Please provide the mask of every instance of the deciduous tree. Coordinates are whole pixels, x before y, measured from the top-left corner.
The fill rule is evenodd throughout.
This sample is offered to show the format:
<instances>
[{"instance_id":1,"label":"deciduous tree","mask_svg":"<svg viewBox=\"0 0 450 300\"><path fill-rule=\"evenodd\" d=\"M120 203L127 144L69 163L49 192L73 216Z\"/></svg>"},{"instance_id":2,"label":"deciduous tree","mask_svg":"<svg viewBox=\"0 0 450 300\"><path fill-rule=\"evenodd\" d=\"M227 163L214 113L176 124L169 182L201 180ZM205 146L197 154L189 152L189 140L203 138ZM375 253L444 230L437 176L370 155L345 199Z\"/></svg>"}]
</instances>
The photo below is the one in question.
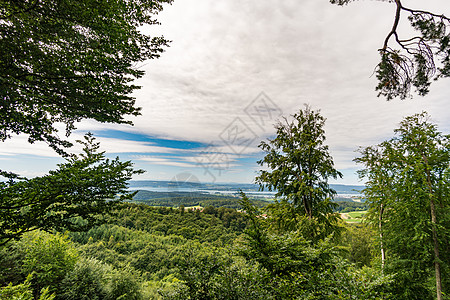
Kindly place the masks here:
<instances>
[{"instance_id":1,"label":"deciduous tree","mask_svg":"<svg viewBox=\"0 0 450 300\"><path fill-rule=\"evenodd\" d=\"M102 213L107 213L119 201L129 199L134 195L127 192L127 182L133 174L141 173L141 170L133 170L131 161L122 162L117 158L113 160L106 159L103 152L98 152L99 145L92 136L86 135L84 141L78 141L84 145L83 153L69 157L66 162L59 165L57 170L51 171L47 175L30 179L12 180L5 182L0 182L1 193L0 204L0 245L11 239L20 237L23 233L37 229L50 230L54 229L67 230L83 230L102 222Z\"/></svg>"},{"instance_id":2,"label":"deciduous tree","mask_svg":"<svg viewBox=\"0 0 450 300\"><path fill-rule=\"evenodd\" d=\"M367 179L365 193L370 205L371 218L383 229L383 241L392 259L398 259L396 263L404 268L404 274L412 274L411 282L425 280L427 275L426 270L434 269L437 298L442 300L442 294L444 279L441 273L450 263L449 256L450 200L450 136L439 132L436 125L430 122L430 117L426 112L405 118L395 132L397 136L378 145L361 149L361 156L355 160L364 165L365 169L360 172L360 176ZM410 291L413 298L419 295L414 291ZM418 286L426 286L423 281Z\"/></svg>"},{"instance_id":3,"label":"deciduous tree","mask_svg":"<svg viewBox=\"0 0 450 300\"><path fill-rule=\"evenodd\" d=\"M124 116L139 114L139 108L134 106L135 100L130 94L140 87L132 84L133 80L142 76L144 72L139 69L139 64L148 59L157 58L168 42L164 37L144 35L139 26L158 24L154 15L161 11L164 3L171 3L173 0L57 0L5 0L0 3L0 104L0 141L10 138L12 134L27 134L30 142L44 141L61 154L70 143L58 137L55 123L65 123L67 135L75 128L75 123L83 119L93 119L100 122L129 123Z\"/></svg>"},{"instance_id":4,"label":"deciduous tree","mask_svg":"<svg viewBox=\"0 0 450 300\"><path fill-rule=\"evenodd\" d=\"M29 142L44 141L59 154L67 157L67 162L45 176L26 179L0 168L0 175L10 180L0 183L0 244L36 228L49 229L80 229L94 225L99 219L100 214L108 211L117 200L130 198L126 191L126 182L134 173L131 163L105 159L103 153L97 153L98 146L88 135L84 155L71 157L66 148L72 144L58 135L57 124L64 124L67 137L75 128L75 123L83 119L91 119L101 122L132 124L125 117L139 114L139 108L135 107L135 100L131 95L138 87L131 82L144 74L138 65L148 59L157 58L169 42L163 37L146 35L141 26L158 24L155 15L163 9L163 4L170 4L172 0L6 0L0 2L0 112L0 140L4 141L16 134L27 134Z\"/></svg>"},{"instance_id":5,"label":"deciduous tree","mask_svg":"<svg viewBox=\"0 0 450 300\"><path fill-rule=\"evenodd\" d=\"M298 216L305 216L310 221L314 220L324 224L329 224L333 206L331 200L336 193L328 184L328 179L342 177L341 173L334 168L333 160L325 143L325 133L324 129L325 119L318 111L314 111L307 104L304 109L293 115L291 121L286 118L276 124L277 136L273 139L261 142L260 147L266 154L264 158L257 163L263 166L267 166L269 170L261 170L255 181L260 184L262 189L266 188L277 191L276 196L283 198L282 203L291 206L295 209L290 210L293 214L294 220Z\"/></svg>"}]
</instances>

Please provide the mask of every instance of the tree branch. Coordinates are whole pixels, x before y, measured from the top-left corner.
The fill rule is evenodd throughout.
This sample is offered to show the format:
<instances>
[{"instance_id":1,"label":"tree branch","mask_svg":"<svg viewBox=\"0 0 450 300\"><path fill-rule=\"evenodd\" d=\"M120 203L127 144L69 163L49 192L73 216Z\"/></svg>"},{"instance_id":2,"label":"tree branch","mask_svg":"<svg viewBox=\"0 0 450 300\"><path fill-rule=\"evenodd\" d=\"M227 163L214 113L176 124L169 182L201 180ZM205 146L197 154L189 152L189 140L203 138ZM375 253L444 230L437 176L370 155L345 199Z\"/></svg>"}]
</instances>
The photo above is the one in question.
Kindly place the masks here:
<instances>
[{"instance_id":1,"label":"tree branch","mask_svg":"<svg viewBox=\"0 0 450 300\"><path fill-rule=\"evenodd\" d=\"M387 50L389 41L393 34L395 36L396 40L397 41L398 41L397 28L399 23L402 7L400 0L395 0L396 6L397 6L396 11L396 13L393 26L391 30L387 36L384 42L383 48L380 50L384 52Z\"/></svg>"},{"instance_id":2,"label":"tree branch","mask_svg":"<svg viewBox=\"0 0 450 300\"><path fill-rule=\"evenodd\" d=\"M21 11L17 11L10 14L6 16L0 16L0 19L2 19L4 20L9 18L16 14L21 13L26 13L30 11L36 7L39 2L39 0L35 0L35 1L30 7L26 8L25 9Z\"/></svg>"}]
</instances>

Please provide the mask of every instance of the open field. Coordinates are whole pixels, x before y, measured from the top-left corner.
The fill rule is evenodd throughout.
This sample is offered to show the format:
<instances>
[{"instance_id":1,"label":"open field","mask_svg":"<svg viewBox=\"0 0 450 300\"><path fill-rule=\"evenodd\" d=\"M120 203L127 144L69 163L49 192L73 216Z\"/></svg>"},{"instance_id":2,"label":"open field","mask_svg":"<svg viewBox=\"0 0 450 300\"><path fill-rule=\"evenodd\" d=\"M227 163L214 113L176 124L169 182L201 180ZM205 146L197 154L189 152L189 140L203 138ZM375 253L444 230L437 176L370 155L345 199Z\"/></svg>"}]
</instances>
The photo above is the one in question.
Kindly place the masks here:
<instances>
[{"instance_id":1,"label":"open field","mask_svg":"<svg viewBox=\"0 0 450 300\"><path fill-rule=\"evenodd\" d=\"M351 212L343 213L340 214L342 219L349 223L360 223L367 212L368 211L355 211Z\"/></svg>"}]
</instances>

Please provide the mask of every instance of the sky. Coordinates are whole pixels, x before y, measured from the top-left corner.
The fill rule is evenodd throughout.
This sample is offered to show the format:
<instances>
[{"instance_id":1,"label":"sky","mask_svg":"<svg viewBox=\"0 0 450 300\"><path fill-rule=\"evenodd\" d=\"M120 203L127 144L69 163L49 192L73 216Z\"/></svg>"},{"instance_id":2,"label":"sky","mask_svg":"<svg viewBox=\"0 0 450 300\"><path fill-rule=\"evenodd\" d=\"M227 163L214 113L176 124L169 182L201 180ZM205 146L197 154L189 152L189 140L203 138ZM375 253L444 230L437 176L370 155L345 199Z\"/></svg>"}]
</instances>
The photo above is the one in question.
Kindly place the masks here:
<instances>
[{"instance_id":1,"label":"sky","mask_svg":"<svg viewBox=\"0 0 450 300\"><path fill-rule=\"evenodd\" d=\"M326 0L279 1L271 0L224 1L204 0L175 0L172 5L165 7L158 17L162 25L142 27L142 31L154 36L163 35L172 42L159 59L147 61L139 67L147 73L135 83L143 87L135 93L137 106L142 107L142 116L129 118L135 126L100 123L88 120L80 122L70 140L80 139L88 130L93 133L108 156L132 161L136 167L147 171L133 179L140 180L197 180L201 182L234 182L251 183L262 167L256 163L265 155L257 146L262 141L275 136L274 125L280 117L294 114L308 104L327 119L325 127L327 142L336 167L345 177L331 183L350 184L362 184L355 172L362 167L353 163L358 148L377 144L392 137L393 131L405 116L427 111L442 132L448 133L450 128L450 78L432 83L430 93L424 97L415 96L411 99L387 101L377 97L374 69L379 61L378 51L392 26L396 6L388 1L356 1L344 7L332 5ZM29 177L43 175L64 161L44 143L27 144L25 136L16 136L0 144L0 167ZM417 9L428 9L436 13L450 15L450 3L446 0L404 0L402 5ZM404 16L399 31L405 37L410 37L412 33Z\"/></svg>"}]
</instances>

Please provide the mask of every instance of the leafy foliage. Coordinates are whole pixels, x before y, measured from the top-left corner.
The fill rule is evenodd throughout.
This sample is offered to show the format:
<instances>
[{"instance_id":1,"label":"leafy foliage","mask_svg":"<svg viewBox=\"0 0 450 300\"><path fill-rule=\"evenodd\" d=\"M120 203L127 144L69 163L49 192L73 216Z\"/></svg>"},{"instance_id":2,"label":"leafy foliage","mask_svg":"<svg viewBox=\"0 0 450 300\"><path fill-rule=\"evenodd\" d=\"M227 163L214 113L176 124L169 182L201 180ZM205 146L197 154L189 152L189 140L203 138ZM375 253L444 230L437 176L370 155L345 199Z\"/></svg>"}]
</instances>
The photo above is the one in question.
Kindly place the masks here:
<instances>
[{"instance_id":1,"label":"leafy foliage","mask_svg":"<svg viewBox=\"0 0 450 300\"><path fill-rule=\"evenodd\" d=\"M145 205L123 204L114 215L110 217L109 223L93 228L86 232L71 233L72 239L82 245L81 250L84 255L98 259L120 269L129 266L142 273L143 277L148 280L162 282L164 278L177 275L177 267L180 261L186 254L186 244L191 241L204 245L213 245L220 247L231 244L234 239L241 235L247 223L244 216L232 209L222 208L216 209L212 207L202 212L198 211L186 210L182 215L178 209L166 208L153 208Z\"/></svg>"},{"instance_id":2,"label":"leafy foliage","mask_svg":"<svg viewBox=\"0 0 450 300\"><path fill-rule=\"evenodd\" d=\"M182 269L183 283L174 293L165 295L165 299L354 299L389 299L390 294L387 290L391 279L373 271L368 277L367 271L356 271L349 265L337 257L333 246L326 240L314 246L295 231L278 235L269 232L264 219L260 217L258 209L243 195L241 202L250 223L244 239L239 241L230 252L222 251L220 256L211 250L208 255L193 247L194 252L186 257L186 261L190 262L188 267Z\"/></svg>"},{"instance_id":3,"label":"leafy foliage","mask_svg":"<svg viewBox=\"0 0 450 300\"><path fill-rule=\"evenodd\" d=\"M58 284L69 270L73 269L77 259L77 252L67 239L67 236L43 234L36 232L27 236L21 240L19 245L17 245L18 249L23 255L21 270L24 274L29 274L33 272L36 280L36 290L40 290L40 287L49 287L53 291L57 290Z\"/></svg>"},{"instance_id":4,"label":"leafy foliage","mask_svg":"<svg viewBox=\"0 0 450 300\"><path fill-rule=\"evenodd\" d=\"M240 208L238 198L233 196L214 195L197 192L157 192L142 190L138 190L136 194L133 198L133 203L141 203L152 206L177 207L184 205L185 207L196 206L206 207L211 206L218 208L232 208L236 209ZM270 201L259 200L254 200L255 204L261 207L268 205Z\"/></svg>"},{"instance_id":5,"label":"leafy foliage","mask_svg":"<svg viewBox=\"0 0 450 300\"><path fill-rule=\"evenodd\" d=\"M118 272L113 272L111 280L109 287L109 292L106 298L108 300L122 299L125 300L138 300L142 299L141 287L137 277L130 269L125 268Z\"/></svg>"},{"instance_id":6,"label":"leafy foliage","mask_svg":"<svg viewBox=\"0 0 450 300\"><path fill-rule=\"evenodd\" d=\"M339 257L340 249L328 240L313 245L297 232L278 234L272 233L267 225L267 219L261 218L259 209L245 198L241 201L247 213L234 212L244 219L247 226L242 230L224 227L225 215L220 215L221 208L212 207L199 213L187 209L182 215L178 209L168 208L158 208L126 203L120 205L117 212L107 217L109 222L85 232L52 235L38 231L25 234L20 241L12 241L0 249L0 277L2 285L18 284L24 281L29 271L36 271L36 278L33 282L33 294L39 295L38 289L46 284L54 291L57 299L256 299L390 299L391 277L381 275L378 270L352 266ZM40 266L57 266L64 255L73 254L75 262L60 268L57 276L45 277ZM170 234L160 231L160 222L165 223L169 228L174 227ZM35 261L34 267L29 269L27 261ZM196 233L183 236L187 230ZM234 210L223 208L228 213ZM30 251L31 247L40 251Z\"/></svg>"},{"instance_id":7,"label":"leafy foliage","mask_svg":"<svg viewBox=\"0 0 450 300\"><path fill-rule=\"evenodd\" d=\"M153 16L163 9L163 3L171 3L173 0L140 1L108 0L91 1L67 0L58 1L46 0L7 0L0 3L0 67L2 71L0 78L0 141L10 138L12 134L28 134L30 142L44 141L61 154L70 143L57 137L55 123L65 123L67 135L75 128L74 123L87 118L102 122L131 123L124 119L124 115L139 115L139 109L134 107L135 101L131 93L139 87L130 83L144 74L139 68L138 63L158 57L168 43L163 37L150 37L137 28L145 24L151 25L158 24Z\"/></svg>"},{"instance_id":8,"label":"leafy foliage","mask_svg":"<svg viewBox=\"0 0 450 300\"><path fill-rule=\"evenodd\" d=\"M117 158L113 160L106 159L103 152L98 152L99 145L89 133L83 141L78 141L85 146L81 155L68 157L67 162L59 165L57 171L51 171L48 175L31 179L11 180L4 182L0 182L0 243L4 243L13 238L18 238L25 232L37 229L49 230L56 229L85 230L94 225L102 222L101 214L109 211L121 200L131 199L133 195L127 192L127 182L133 174L140 173L140 170L133 170L131 162L120 162Z\"/></svg>"},{"instance_id":9,"label":"leafy foliage","mask_svg":"<svg viewBox=\"0 0 450 300\"><path fill-rule=\"evenodd\" d=\"M1 289L5 296L10 295L24 297L19 299L54 299L49 297L55 297L55 299L141 299L141 281L139 275L133 274L125 268L118 270L107 264L92 258L87 258L81 255L79 246L70 241L67 235L51 234L40 231L33 232L24 234L21 240L11 242L1 250L0 262L3 266L8 265L8 269L2 270L0 278L3 285L9 281L9 285ZM49 295L51 290L53 296Z\"/></svg>"},{"instance_id":10,"label":"leafy foliage","mask_svg":"<svg viewBox=\"0 0 450 300\"><path fill-rule=\"evenodd\" d=\"M365 224L350 224L343 233L342 237L340 242L345 249L343 257L347 259L350 262L355 264L360 267L365 266L371 266L374 259L376 255L377 245L376 235L373 228Z\"/></svg>"},{"instance_id":11,"label":"leafy foliage","mask_svg":"<svg viewBox=\"0 0 450 300\"><path fill-rule=\"evenodd\" d=\"M72 300L94 300L105 299L107 294L107 274L112 272L108 266L95 259L80 257L71 271L67 272L61 283L61 293L63 299Z\"/></svg>"},{"instance_id":12,"label":"leafy foliage","mask_svg":"<svg viewBox=\"0 0 450 300\"><path fill-rule=\"evenodd\" d=\"M368 204L359 202L347 201L336 201L337 206L338 205L335 209L334 207L334 211L338 212L342 212L357 211L364 211L368 209Z\"/></svg>"},{"instance_id":13,"label":"leafy foliage","mask_svg":"<svg viewBox=\"0 0 450 300\"><path fill-rule=\"evenodd\" d=\"M270 170L261 170L260 175L256 177L256 182L260 184L262 188L267 187L270 191L277 190L276 196L285 198L274 208L292 205L290 217L295 218L299 216L306 216L308 220L317 219L319 223L333 225L332 214L334 204L330 201L336 193L328 184L328 178L342 177L341 173L334 168L333 160L328 151L328 147L325 143L325 134L324 130L325 118L317 111L312 111L308 105L304 109L293 115L293 120L289 121L285 118L285 124L280 122L274 127L278 130L276 138L260 144L260 148L266 152L265 157L257 163L262 166L266 165Z\"/></svg>"},{"instance_id":14,"label":"leafy foliage","mask_svg":"<svg viewBox=\"0 0 450 300\"><path fill-rule=\"evenodd\" d=\"M398 284L405 299L413 296L423 299L429 297L429 290L424 289L424 284L434 266L437 283L441 280L441 269L446 270L450 262L449 244L450 212L449 192L450 156L450 136L439 132L436 125L429 122L429 117L425 112L405 118L395 131L398 136L375 146L365 148L360 150L362 156L355 160L366 167L359 172L361 177L367 179L367 187L364 192L370 205L369 214L369 219L383 229L383 241L391 257L386 261L393 266L388 267L393 273L402 270L402 279L397 282L409 281L409 284ZM443 290L448 289L445 278L449 276L443 276Z\"/></svg>"},{"instance_id":15,"label":"leafy foliage","mask_svg":"<svg viewBox=\"0 0 450 300\"><path fill-rule=\"evenodd\" d=\"M0 300L34 300L33 293L31 287L32 274L27 276L27 277L24 283L16 285L13 285L11 282L8 286L0 288ZM39 296L38 300L52 300L56 297L54 294L50 294L48 288L45 288L41 290L40 298Z\"/></svg>"}]
</instances>

